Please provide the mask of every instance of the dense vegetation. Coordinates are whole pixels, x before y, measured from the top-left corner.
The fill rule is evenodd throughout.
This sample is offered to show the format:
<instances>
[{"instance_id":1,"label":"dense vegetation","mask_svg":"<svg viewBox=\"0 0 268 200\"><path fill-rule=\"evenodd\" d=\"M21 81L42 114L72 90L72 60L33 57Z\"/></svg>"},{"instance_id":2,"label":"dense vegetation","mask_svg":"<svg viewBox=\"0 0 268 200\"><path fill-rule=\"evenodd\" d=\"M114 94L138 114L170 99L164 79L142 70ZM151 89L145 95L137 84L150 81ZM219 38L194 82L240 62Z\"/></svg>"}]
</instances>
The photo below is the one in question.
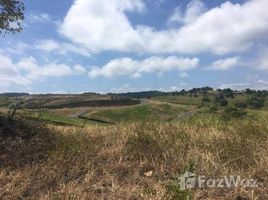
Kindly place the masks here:
<instances>
[{"instance_id":1,"label":"dense vegetation","mask_svg":"<svg viewBox=\"0 0 268 200\"><path fill-rule=\"evenodd\" d=\"M27 93L0 93L0 97L17 97L28 96L31 94Z\"/></svg>"},{"instance_id":2,"label":"dense vegetation","mask_svg":"<svg viewBox=\"0 0 268 200\"><path fill-rule=\"evenodd\" d=\"M103 120L109 122L115 123L120 122L146 121L150 120L150 121L154 120L155 121L166 121L171 120L177 116L178 115L187 111L190 107L174 105L166 104L167 103L164 103L160 104L151 105L153 104L146 105L143 105L135 107L129 107L113 109L103 109L95 110L92 112L86 113L88 114L84 115L90 118Z\"/></svg>"}]
</instances>

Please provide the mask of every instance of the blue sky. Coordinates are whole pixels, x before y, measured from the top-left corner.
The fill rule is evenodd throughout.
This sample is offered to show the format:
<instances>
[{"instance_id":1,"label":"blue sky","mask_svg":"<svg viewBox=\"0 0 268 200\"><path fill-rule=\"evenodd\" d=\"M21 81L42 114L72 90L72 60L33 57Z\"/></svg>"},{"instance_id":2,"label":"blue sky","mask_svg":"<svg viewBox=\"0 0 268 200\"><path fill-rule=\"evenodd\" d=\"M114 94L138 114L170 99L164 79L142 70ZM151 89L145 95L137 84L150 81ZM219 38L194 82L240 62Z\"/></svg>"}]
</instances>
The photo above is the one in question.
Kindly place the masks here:
<instances>
[{"instance_id":1,"label":"blue sky","mask_svg":"<svg viewBox=\"0 0 268 200\"><path fill-rule=\"evenodd\" d=\"M80 93L85 91L100 92L119 92L149 90L160 90L169 91L195 87L210 86L217 88L224 88L229 87L235 89L253 88L258 89L268 89L268 0L232 0L228 1L218 0L96 0L75 0L55 1L49 0L43 1L25 0L25 19L23 23L24 31L14 35L0 36L0 92L14 91L19 92L42 93Z\"/></svg>"}]
</instances>

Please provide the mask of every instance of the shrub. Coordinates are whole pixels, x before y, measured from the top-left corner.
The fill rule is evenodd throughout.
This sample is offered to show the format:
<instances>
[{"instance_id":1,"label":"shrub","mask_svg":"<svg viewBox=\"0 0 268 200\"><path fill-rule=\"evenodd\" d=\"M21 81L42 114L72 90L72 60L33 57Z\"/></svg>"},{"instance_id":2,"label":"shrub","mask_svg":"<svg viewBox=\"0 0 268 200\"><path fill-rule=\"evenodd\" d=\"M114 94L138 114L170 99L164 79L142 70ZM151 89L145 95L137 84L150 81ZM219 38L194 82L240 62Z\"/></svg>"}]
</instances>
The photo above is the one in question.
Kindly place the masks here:
<instances>
[{"instance_id":1,"label":"shrub","mask_svg":"<svg viewBox=\"0 0 268 200\"><path fill-rule=\"evenodd\" d=\"M209 103L210 102L210 98L209 100L208 96L204 96L202 99L202 102L206 103L204 102Z\"/></svg>"},{"instance_id":2,"label":"shrub","mask_svg":"<svg viewBox=\"0 0 268 200\"><path fill-rule=\"evenodd\" d=\"M247 107L247 103L246 102L242 102L239 101L235 102L235 104L234 104L236 108L246 108Z\"/></svg>"},{"instance_id":3,"label":"shrub","mask_svg":"<svg viewBox=\"0 0 268 200\"><path fill-rule=\"evenodd\" d=\"M240 109L233 107L226 107L223 112L223 117L226 118L241 118L247 114L247 112L242 109Z\"/></svg>"},{"instance_id":4,"label":"shrub","mask_svg":"<svg viewBox=\"0 0 268 200\"><path fill-rule=\"evenodd\" d=\"M222 93L221 93L217 95L215 95L215 103L220 105L221 106L227 106L228 105L228 101L225 99Z\"/></svg>"},{"instance_id":5,"label":"shrub","mask_svg":"<svg viewBox=\"0 0 268 200\"><path fill-rule=\"evenodd\" d=\"M248 99L247 102L250 106L250 107L255 108L260 108L264 106L264 98L252 97Z\"/></svg>"}]
</instances>

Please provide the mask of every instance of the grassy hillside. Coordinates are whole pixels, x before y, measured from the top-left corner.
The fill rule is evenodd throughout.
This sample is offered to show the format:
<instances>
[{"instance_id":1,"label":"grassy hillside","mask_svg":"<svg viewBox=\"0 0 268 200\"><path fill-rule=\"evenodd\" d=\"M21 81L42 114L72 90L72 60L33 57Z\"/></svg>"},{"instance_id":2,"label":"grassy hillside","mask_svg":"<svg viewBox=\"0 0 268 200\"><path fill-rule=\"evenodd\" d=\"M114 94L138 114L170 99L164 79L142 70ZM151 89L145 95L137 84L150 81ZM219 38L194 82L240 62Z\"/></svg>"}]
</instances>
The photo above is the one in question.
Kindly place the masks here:
<instances>
[{"instance_id":1,"label":"grassy hillside","mask_svg":"<svg viewBox=\"0 0 268 200\"><path fill-rule=\"evenodd\" d=\"M61 124L70 125L82 126L84 123L84 121L68 117L63 116L48 112L39 112L38 114L37 112L35 117L39 119L40 120L47 121L49 122Z\"/></svg>"},{"instance_id":2,"label":"grassy hillside","mask_svg":"<svg viewBox=\"0 0 268 200\"><path fill-rule=\"evenodd\" d=\"M16 116L17 114L19 118L30 118L36 120L41 121L52 124L64 125L73 126L81 126L94 125L98 124L98 123L90 121L71 117L67 115L66 116L66 112L60 111L54 111L46 110L48 111L42 110L33 110L35 111L29 110L24 109L22 110L18 110ZM7 116L8 113L8 109L0 109L0 114ZM71 111L67 111L68 114Z\"/></svg>"},{"instance_id":3,"label":"grassy hillside","mask_svg":"<svg viewBox=\"0 0 268 200\"><path fill-rule=\"evenodd\" d=\"M6 120L8 109L0 108L0 199L85 199L104 199L179 200L189 200L212 199L223 200L230 199L239 200L268 199L268 123L267 98L264 107L258 109L233 107L236 101L245 101L249 96L237 95L233 98L227 98L229 106L216 105L211 102L196 110L201 101L202 95L196 97L187 95L168 95L153 98L142 105L114 107L77 107L78 103L75 108L51 109L19 109L13 119ZM188 171L211 178L221 178L227 175L239 175L243 178L251 178L258 179L259 188L206 188L183 191L179 185L178 176ZM59 98L54 96L51 105L67 105L62 102L77 103L82 99ZM79 119L80 114L90 118L117 123L112 125ZM195 113L187 115L183 119L168 121L174 117L188 114L189 109ZM45 100L41 98L39 102Z\"/></svg>"},{"instance_id":4,"label":"grassy hillside","mask_svg":"<svg viewBox=\"0 0 268 200\"><path fill-rule=\"evenodd\" d=\"M11 103L13 102L9 99L5 97L0 97L0 107L7 106Z\"/></svg>"},{"instance_id":5,"label":"grassy hillside","mask_svg":"<svg viewBox=\"0 0 268 200\"><path fill-rule=\"evenodd\" d=\"M151 99L158 100L164 102L174 103L174 104L191 105L196 105L196 106L200 104L202 96L198 95L200 96L195 97L187 96L178 95L176 96L168 95L166 96L162 96L154 97Z\"/></svg>"},{"instance_id":6,"label":"grassy hillside","mask_svg":"<svg viewBox=\"0 0 268 200\"><path fill-rule=\"evenodd\" d=\"M61 109L48 109L48 112L63 116L70 116L74 115L74 114L79 112L81 109L82 108L65 108Z\"/></svg>"},{"instance_id":7,"label":"grassy hillside","mask_svg":"<svg viewBox=\"0 0 268 200\"><path fill-rule=\"evenodd\" d=\"M178 115L186 111L186 110L190 108L186 106L172 105L163 103L161 104L152 104L139 106L110 109L100 109L94 110L85 115L87 117L92 118L99 119L111 122L128 122L149 120L166 121L177 116Z\"/></svg>"},{"instance_id":8,"label":"grassy hillside","mask_svg":"<svg viewBox=\"0 0 268 200\"><path fill-rule=\"evenodd\" d=\"M200 113L185 121L177 124L172 123L154 122L121 124L105 127L88 127L82 128L76 127L46 126L38 122L17 120L9 123L0 117L0 127L4 127L6 131L0 128L0 144L1 148L0 155L0 194L2 199L111 199L141 199L145 200L182 199L215 199L219 200L234 199L268 199L268 148L268 122L266 117L261 114L253 120L251 118L239 119L228 122L223 121L214 114ZM243 178L256 178L261 185L257 188L248 189L242 188L193 189L184 193L180 190L177 176L189 170L197 174L215 178L230 174L239 175Z\"/></svg>"},{"instance_id":9,"label":"grassy hillside","mask_svg":"<svg viewBox=\"0 0 268 200\"><path fill-rule=\"evenodd\" d=\"M53 109L74 108L81 107L89 107L108 106L116 106L133 105L141 103L139 102L141 101L137 100L125 98L112 99L106 96L102 97L101 95L99 98L95 98L84 96L76 95L78 96L66 97L57 97L49 98L51 97L43 98L35 98L24 100L22 107L32 109L42 109L46 108Z\"/></svg>"},{"instance_id":10,"label":"grassy hillside","mask_svg":"<svg viewBox=\"0 0 268 200\"><path fill-rule=\"evenodd\" d=\"M189 96L191 95L170 95L153 97L152 99L161 101L162 102L166 102L184 105L192 105L199 106L201 103L204 96L200 94L196 95L195 97L195 95ZM234 95L234 98L226 98L227 101L229 106L235 106L235 103L240 102L247 103L247 100L253 96L251 95L242 94L241 94ZM207 97L210 101L210 104L213 104L215 100L215 94L211 93L207 95ZM263 99L265 100L264 105L264 106L258 109L267 110L268 110L268 99L267 97ZM250 107L249 104L248 107Z\"/></svg>"}]
</instances>

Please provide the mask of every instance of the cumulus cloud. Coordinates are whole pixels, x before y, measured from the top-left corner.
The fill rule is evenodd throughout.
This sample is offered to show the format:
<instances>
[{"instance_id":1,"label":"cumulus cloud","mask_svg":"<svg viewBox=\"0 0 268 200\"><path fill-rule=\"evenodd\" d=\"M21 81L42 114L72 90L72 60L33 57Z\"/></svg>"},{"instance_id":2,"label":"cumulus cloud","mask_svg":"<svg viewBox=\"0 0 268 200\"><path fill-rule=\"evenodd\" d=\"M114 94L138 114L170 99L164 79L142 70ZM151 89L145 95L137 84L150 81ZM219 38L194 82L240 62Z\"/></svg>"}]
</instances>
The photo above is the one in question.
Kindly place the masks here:
<instances>
[{"instance_id":1,"label":"cumulus cloud","mask_svg":"<svg viewBox=\"0 0 268 200\"><path fill-rule=\"evenodd\" d=\"M103 66L99 68L96 67L90 70L89 75L91 77L103 76L108 77L120 76L127 75L136 78L140 77L144 73L149 73L156 72L161 73L167 71L176 70L183 71L193 69L197 67L199 63L199 58L182 58L174 56L170 56L165 58L163 57L158 57L154 56L143 60L134 60L130 58L123 58L111 60L110 62Z\"/></svg>"},{"instance_id":2,"label":"cumulus cloud","mask_svg":"<svg viewBox=\"0 0 268 200\"><path fill-rule=\"evenodd\" d=\"M28 57L28 58L21 59L19 62L13 64L14 68L16 68L20 74L25 74L25 76L28 80L32 82L32 81L47 77L60 77L70 75L72 74L72 69L68 66L64 64L49 63L42 65L40 65L38 64L36 59L32 57Z\"/></svg>"},{"instance_id":3,"label":"cumulus cloud","mask_svg":"<svg viewBox=\"0 0 268 200\"><path fill-rule=\"evenodd\" d=\"M25 78L18 73L19 72L18 70L13 64L10 59L5 56L0 54L0 78L1 86L3 87L12 84L18 84L25 85L29 84L30 81Z\"/></svg>"},{"instance_id":4,"label":"cumulus cloud","mask_svg":"<svg viewBox=\"0 0 268 200\"><path fill-rule=\"evenodd\" d=\"M36 81L42 80L48 77L61 77L76 74L79 70L80 74L82 70L82 66L76 66L73 68L64 64L51 63L47 63L42 65L38 64L36 59L32 57L29 57L21 59L17 62L13 62L12 59L5 55L0 54L0 81L2 87L11 85L12 84L25 85L29 85Z\"/></svg>"},{"instance_id":5,"label":"cumulus cloud","mask_svg":"<svg viewBox=\"0 0 268 200\"><path fill-rule=\"evenodd\" d=\"M185 23L185 24L194 22L197 18L203 14L207 9L204 3L200 0L192 0L187 6L186 11L183 13L181 8L178 5L177 9L176 7L174 13L171 15L168 21L170 22L168 23L177 23L177 22L181 23Z\"/></svg>"},{"instance_id":6,"label":"cumulus cloud","mask_svg":"<svg viewBox=\"0 0 268 200\"><path fill-rule=\"evenodd\" d=\"M213 62L212 65L207 69L216 70L222 70L222 71L230 69L240 64L240 62L239 57L230 57L232 58L221 59Z\"/></svg>"},{"instance_id":7,"label":"cumulus cloud","mask_svg":"<svg viewBox=\"0 0 268 200\"><path fill-rule=\"evenodd\" d=\"M145 5L142 0L76 0L68 12L63 22L60 27L60 32L69 39L89 49L93 52L99 52L107 50L112 50L124 52L155 53L197 53L210 52L216 54L223 54L241 51L248 49L252 44L268 34L268 14L267 10L268 4L268 0L249 0L242 4L226 2L217 7L211 9L204 12L203 5L200 1L192 1L193 3L189 5L186 12L182 17L185 24L164 30L157 30L152 27L143 25L133 26L127 16L127 12L141 12L145 9Z\"/></svg>"},{"instance_id":8,"label":"cumulus cloud","mask_svg":"<svg viewBox=\"0 0 268 200\"><path fill-rule=\"evenodd\" d=\"M35 48L46 52L53 52L65 55L68 53L73 53L78 54L89 57L90 55L89 51L85 48L81 47L78 47L70 43L58 42L52 39L47 39L43 40L39 40L35 45Z\"/></svg>"}]
</instances>

